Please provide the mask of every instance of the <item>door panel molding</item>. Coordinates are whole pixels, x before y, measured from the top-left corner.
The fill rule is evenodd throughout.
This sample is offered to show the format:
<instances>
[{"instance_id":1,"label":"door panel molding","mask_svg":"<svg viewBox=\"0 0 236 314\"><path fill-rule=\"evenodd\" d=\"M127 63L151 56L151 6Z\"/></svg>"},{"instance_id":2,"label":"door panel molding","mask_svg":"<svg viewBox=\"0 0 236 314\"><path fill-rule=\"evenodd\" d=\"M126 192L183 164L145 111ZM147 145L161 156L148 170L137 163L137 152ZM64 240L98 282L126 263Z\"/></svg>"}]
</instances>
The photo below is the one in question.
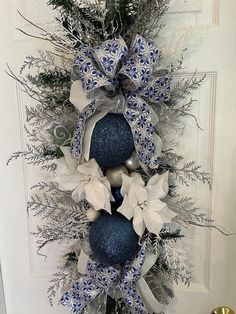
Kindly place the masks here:
<instances>
[{"instance_id":1,"label":"door panel molding","mask_svg":"<svg viewBox=\"0 0 236 314\"><path fill-rule=\"evenodd\" d=\"M194 106L192 112L197 118L200 125L203 130L198 129L194 123L191 117L186 119L186 134L181 135L180 147L177 148L177 152L183 153L186 160L195 160L200 164L213 176L214 164L213 165L214 153L215 111L216 103L216 94L217 72L206 71L197 73L195 77L200 78L205 75L207 75L201 87L193 93L192 98L198 100ZM176 291L180 290L195 291L206 293L210 288L211 260L211 254L212 250L211 243L211 233L209 229L205 228L205 230L196 228L191 228L187 234L187 240L182 241L183 246L189 255L193 268L193 279L189 289L182 285L176 286ZM193 196L202 212L204 212L209 219L212 215L213 192L200 182L196 182L190 187L180 189ZM176 79L187 78L191 78L193 74L189 72L176 75Z\"/></svg>"},{"instance_id":2,"label":"door panel molding","mask_svg":"<svg viewBox=\"0 0 236 314\"><path fill-rule=\"evenodd\" d=\"M0 313L3 314L7 314L6 309L5 301L4 292L4 288L1 269L1 263L0 265Z\"/></svg>"}]
</instances>

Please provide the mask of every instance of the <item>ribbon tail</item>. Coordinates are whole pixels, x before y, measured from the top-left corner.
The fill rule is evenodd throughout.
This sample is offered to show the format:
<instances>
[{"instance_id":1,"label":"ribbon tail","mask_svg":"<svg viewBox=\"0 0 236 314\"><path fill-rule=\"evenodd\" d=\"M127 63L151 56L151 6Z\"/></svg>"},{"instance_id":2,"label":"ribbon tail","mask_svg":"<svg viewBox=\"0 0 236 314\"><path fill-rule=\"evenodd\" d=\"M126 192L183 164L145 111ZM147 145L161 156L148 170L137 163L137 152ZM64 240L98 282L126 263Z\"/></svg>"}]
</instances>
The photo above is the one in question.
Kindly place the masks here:
<instances>
[{"instance_id":1,"label":"ribbon tail","mask_svg":"<svg viewBox=\"0 0 236 314\"><path fill-rule=\"evenodd\" d=\"M93 285L93 283L89 277L84 277L86 278L83 278L78 282L74 284L70 290L64 293L60 300L61 304L70 308L73 314L78 314L91 302L95 299L97 295L99 295L102 290L102 289L98 287Z\"/></svg>"},{"instance_id":2,"label":"ribbon tail","mask_svg":"<svg viewBox=\"0 0 236 314\"><path fill-rule=\"evenodd\" d=\"M136 289L138 278L139 280L140 274L141 268L142 268L144 264L145 256L146 245L144 244L133 261L125 267L122 280L119 284L120 289L125 303L129 308L132 314L148 314L148 313L141 298L141 297Z\"/></svg>"},{"instance_id":3,"label":"ribbon tail","mask_svg":"<svg viewBox=\"0 0 236 314\"><path fill-rule=\"evenodd\" d=\"M157 300L153 294L151 290L143 277L141 277L138 282L137 285L137 290L142 298L143 301L147 310L151 313L155 313L160 312L164 310L164 306L160 303Z\"/></svg>"},{"instance_id":4,"label":"ribbon tail","mask_svg":"<svg viewBox=\"0 0 236 314\"><path fill-rule=\"evenodd\" d=\"M139 294L135 288L133 288L127 293L123 295L124 301L127 306L132 314L148 314L148 312L145 307L140 295Z\"/></svg>"},{"instance_id":5,"label":"ribbon tail","mask_svg":"<svg viewBox=\"0 0 236 314\"><path fill-rule=\"evenodd\" d=\"M158 257L159 256L151 253L146 253L145 260L141 270L141 278L138 280L137 285L137 290L140 295L141 296L144 303L146 309L151 313L155 313L163 311L163 305L160 304L153 294L146 281L144 278L145 276L154 265L155 264Z\"/></svg>"},{"instance_id":6,"label":"ribbon tail","mask_svg":"<svg viewBox=\"0 0 236 314\"><path fill-rule=\"evenodd\" d=\"M154 142L154 126L157 121L156 117L153 122L152 117L152 110L150 106L139 96L135 93L129 92L126 95L126 108L123 114L126 120L130 125L134 140L135 147L137 154L138 159L142 167L146 171L148 171L148 168L157 168L159 163L158 164L157 154L158 150L156 146L158 141Z\"/></svg>"},{"instance_id":7,"label":"ribbon tail","mask_svg":"<svg viewBox=\"0 0 236 314\"><path fill-rule=\"evenodd\" d=\"M87 119L93 115L95 115L94 114L96 110L96 101L94 100L87 106L84 109L81 113L79 117L79 122L78 122L75 130L74 135L71 146L71 152L72 156L78 159L80 159L82 156L82 150L83 139L85 131L86 123Z\"/></svg>"},{"instance_id":8,"label":"ribbon tail","mask_svg":"<svg viewBox=\"0 0 236 314\"><path fill-rule=\"evenodd\" d=\"M84 314L106 314L107 295L107 294L108 293L104 292L102 293L101 293L92 301L87 305L84 311Z\"/></svg>"}]
</instances>

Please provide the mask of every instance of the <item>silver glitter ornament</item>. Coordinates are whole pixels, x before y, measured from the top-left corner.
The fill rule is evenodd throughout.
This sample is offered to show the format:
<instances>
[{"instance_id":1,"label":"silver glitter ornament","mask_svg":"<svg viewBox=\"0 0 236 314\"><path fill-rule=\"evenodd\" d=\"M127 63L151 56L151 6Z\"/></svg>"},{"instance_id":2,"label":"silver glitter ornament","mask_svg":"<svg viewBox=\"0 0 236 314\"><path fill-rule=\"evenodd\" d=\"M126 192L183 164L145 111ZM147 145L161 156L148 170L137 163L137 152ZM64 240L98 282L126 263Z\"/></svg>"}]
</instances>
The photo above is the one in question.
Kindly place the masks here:
<instances>
[{"instance_id":1,"label":"silver glitter ornament","mask_svg":"<svg viewBox=\"0 0 236 314\"><path fill-rule=\"evenodd\" d=\"M106 176L112 187L120 187L122 184L122 174L128 175L129 173L126 167L122 166L114 168L112 168L107 170L106 172Z\"/></svg>"},{"instance_id":2,"label":"silver glitter ornament","mask_svg":"<svg viewBox=\"0 0 236 314\"><path fill-rule=\"evenodd\" d=\"M130 158L125 161L125 166L130 170L137 170L140 166L137 156L136 152L133 152Z\"/></svg>"}]
</instances>

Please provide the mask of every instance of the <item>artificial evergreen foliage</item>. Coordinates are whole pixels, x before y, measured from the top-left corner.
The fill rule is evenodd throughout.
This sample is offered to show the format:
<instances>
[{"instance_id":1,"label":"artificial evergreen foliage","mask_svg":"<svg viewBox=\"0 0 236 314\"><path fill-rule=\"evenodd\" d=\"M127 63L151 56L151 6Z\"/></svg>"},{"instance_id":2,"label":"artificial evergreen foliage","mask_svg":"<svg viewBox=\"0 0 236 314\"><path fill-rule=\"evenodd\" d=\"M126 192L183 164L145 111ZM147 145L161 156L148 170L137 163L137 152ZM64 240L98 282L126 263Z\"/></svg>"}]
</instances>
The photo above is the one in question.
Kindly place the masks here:
<instances>
[{"instance_id":1,"label":"artificial evergreen foliage","mask_svg":"<svg viewBox=\"0 0 236 314\"><path fill-rule=\"evenodd\" d=\"M73 12L73 9L75 5L75 1L73 0L49 0L48 3L49 6L50 4L53 8L54 9L60 9L64 11L65 13L69 14Z\"/></svg>"}]
</instances>

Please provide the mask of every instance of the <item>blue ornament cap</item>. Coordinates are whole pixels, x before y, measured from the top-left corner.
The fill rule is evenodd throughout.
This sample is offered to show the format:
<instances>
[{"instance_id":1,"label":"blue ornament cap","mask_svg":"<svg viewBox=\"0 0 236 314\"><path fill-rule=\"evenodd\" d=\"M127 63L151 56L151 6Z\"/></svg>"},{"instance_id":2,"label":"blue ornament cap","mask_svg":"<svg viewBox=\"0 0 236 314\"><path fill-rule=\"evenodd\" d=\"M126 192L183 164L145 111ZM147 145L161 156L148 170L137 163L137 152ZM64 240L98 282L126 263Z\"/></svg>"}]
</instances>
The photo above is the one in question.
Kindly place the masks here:
<instances>
[{"instance_id":1,"label":"blue ornament cap","mask_svg":"<svg viewBox=\"0 0 236 314\"><path fill-rule=\"evenodd\" d=\"M130 156L135 149L134 144L132 132L130 127L123 115L121 114L108 113L107 115L97 122L93 131L90 148L90 159L94 158L100 166L107 168L116 167L122 165Z\"/></svg>"},{"instance_id":2,"label":"blue ornament cap","mask_svg":"<svg viewBox=\"0 0 236 314\"><path fill-rule=\"evenodd\" d=\"M129 260L133 258L140 248L139 243L139 238L132 226L132 222L118 212L113 212L112 215L104 212L91 226L89 237L89 241L91 249L94 255L98 262L107 265L113 265L122 264Z\"/></svg>"}]
</instances>

